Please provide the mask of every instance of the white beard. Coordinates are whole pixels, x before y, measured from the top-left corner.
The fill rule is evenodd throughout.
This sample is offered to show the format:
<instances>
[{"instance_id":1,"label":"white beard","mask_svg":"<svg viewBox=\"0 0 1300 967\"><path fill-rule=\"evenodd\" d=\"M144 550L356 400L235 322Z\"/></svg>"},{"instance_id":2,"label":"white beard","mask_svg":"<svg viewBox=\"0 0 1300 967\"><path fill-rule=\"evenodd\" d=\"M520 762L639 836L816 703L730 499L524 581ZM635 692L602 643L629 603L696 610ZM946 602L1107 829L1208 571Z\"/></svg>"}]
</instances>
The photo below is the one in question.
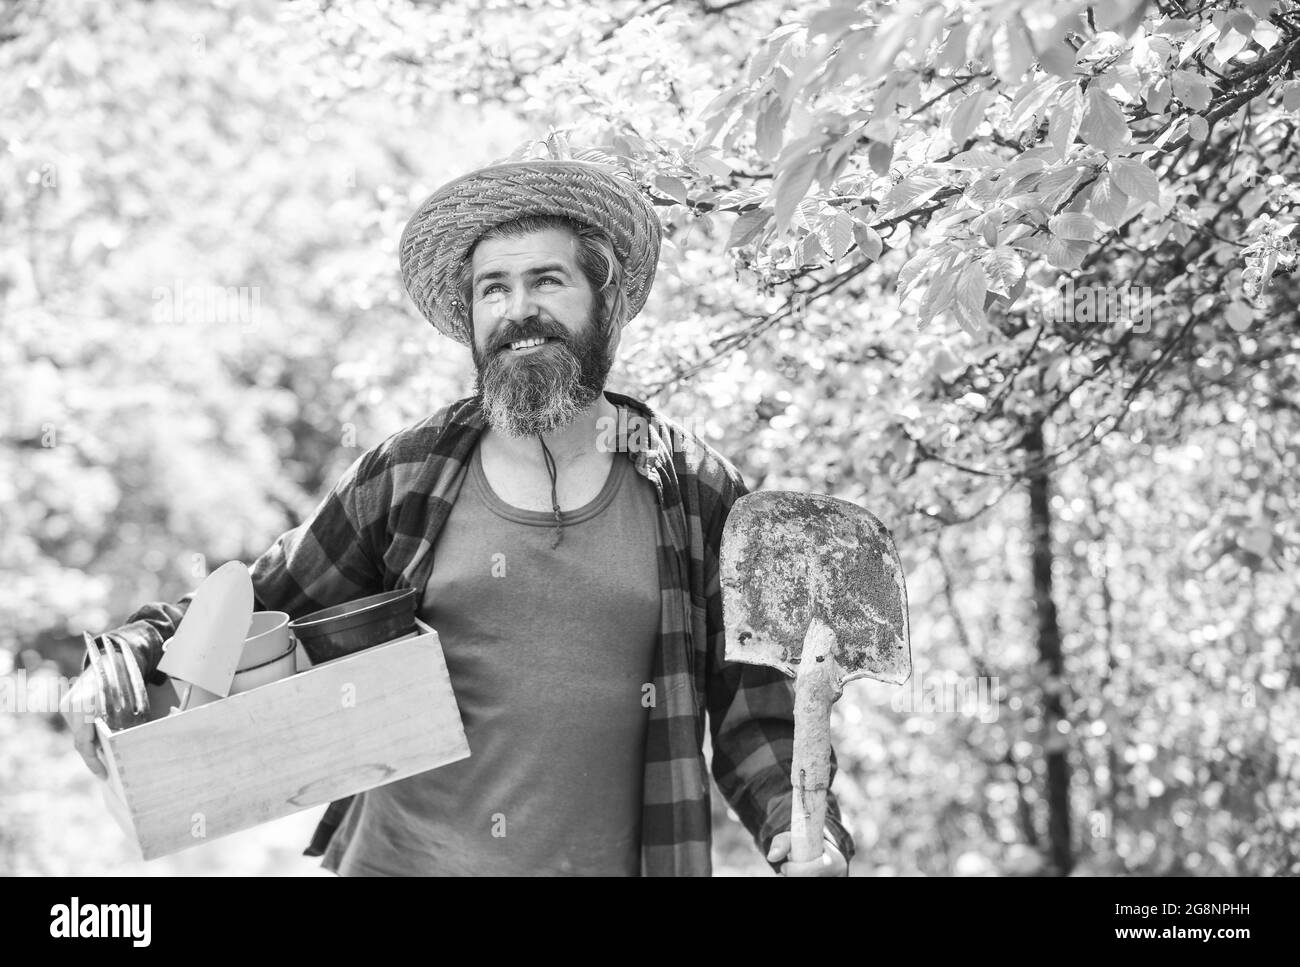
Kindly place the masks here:
<instances>
[{"instance_id":1,"label":"white beard","mask_svg":"<svg viewBox=\"0 0 1300 967\"><path fill-rule=\"evenodd\" d=\"M599 397L599 391L594 392L580 383L580 363L566 346L546 351L551 358L535 361L526 358L515 361L491 360L481 381L484 415L489 426L503 435L514 438L550 433L569 425ZM512 367L508 377L502 366Z\"/></svg>"}]
</instances>

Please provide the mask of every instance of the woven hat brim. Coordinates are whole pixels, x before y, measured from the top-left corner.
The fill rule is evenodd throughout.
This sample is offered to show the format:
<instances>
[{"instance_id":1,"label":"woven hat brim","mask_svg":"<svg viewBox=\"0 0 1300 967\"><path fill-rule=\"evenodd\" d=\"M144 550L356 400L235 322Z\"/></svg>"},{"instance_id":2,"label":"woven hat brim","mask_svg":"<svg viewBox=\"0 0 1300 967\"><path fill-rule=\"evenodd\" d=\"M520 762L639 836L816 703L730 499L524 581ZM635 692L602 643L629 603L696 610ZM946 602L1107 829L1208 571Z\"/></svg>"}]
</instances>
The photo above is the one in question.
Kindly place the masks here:
<instances>
[{"instance_id":1,"label":"woven hat brim","mask_svg":"<svg viewBox=\"0 0 1300 967\"><path fill-rule=\"evenodd\" d=\"M401 238L399 254L403 281L407 292L426 318L441 332L469 346L473 342L468 307L460 305L456 282L459 268L476 241L493 226L529 215L560 215L598 227L607 234L624 269L624 288L629 320L642 310L653 282L660 250L661 226L651 202L628 177L613 173L607 166L583 161L536 160L492 165L460 177L434 192L408 221Z\"/></svg>"}]
</instances>

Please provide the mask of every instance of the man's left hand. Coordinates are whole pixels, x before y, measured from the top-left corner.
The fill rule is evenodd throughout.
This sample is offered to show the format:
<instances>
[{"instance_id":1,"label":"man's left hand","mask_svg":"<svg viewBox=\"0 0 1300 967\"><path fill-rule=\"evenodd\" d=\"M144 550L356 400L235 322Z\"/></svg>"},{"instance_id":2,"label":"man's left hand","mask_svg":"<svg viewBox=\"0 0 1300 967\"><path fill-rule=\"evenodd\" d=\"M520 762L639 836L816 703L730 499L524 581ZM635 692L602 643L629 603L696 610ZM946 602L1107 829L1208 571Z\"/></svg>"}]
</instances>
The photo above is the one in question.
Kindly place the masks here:
<instances>
[{"instance_id":1,"label":"man's left hand","mask_svg":"<svg viewBox=\"0 0 1300 967\"><path fill-rule=\"evenodd\" d=\"M823 839L823 853L818 859L807 863L784 862L780 869L780 875L785 876L810 877L838 877L847 876L848 865L846 859L828 839ZM766 859L772 863L780 863L788 856L790 849L790 832L781 832L774 837Z\"/></svg>"}]
</instances>

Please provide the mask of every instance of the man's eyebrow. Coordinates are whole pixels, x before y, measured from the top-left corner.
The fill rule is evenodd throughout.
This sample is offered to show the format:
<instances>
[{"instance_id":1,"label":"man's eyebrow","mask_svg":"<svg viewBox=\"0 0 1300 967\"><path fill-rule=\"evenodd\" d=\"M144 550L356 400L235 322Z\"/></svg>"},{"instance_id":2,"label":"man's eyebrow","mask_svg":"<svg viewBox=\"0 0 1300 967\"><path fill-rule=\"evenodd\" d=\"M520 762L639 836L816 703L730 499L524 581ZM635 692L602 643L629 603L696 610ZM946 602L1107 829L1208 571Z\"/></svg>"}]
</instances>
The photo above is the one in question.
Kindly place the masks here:
<instances>
[{"instance_id":1,"label":"man's eyebrow","mask_svg":"<svg viewBox=\"0 0 1300 967\"><path fill-rule=\"evenodd\" d=\"M534 276L544 274L562 274L567 276L571 274L565 265L559 263L549 263L530 268L525 271L525 275ZM503 270L487 270L475 276L473 283L476 286L484 281L489 280L506 278L509 274Z\"/></svg>"}]
</instances>

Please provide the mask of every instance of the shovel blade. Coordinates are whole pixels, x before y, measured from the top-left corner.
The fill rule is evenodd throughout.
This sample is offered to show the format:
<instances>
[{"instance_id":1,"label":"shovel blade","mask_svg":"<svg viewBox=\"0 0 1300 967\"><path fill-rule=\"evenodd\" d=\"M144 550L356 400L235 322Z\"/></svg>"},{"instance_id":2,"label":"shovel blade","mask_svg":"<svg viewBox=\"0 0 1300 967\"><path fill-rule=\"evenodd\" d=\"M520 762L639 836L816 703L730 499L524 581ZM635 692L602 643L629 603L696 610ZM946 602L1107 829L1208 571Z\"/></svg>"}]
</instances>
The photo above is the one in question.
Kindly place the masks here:
<instances>
[{"instance_id":1,"label":"shovel blade","mask_svg":"<svg viewBox=\"0 0 1300 967\"><path fill-rule=\"evenodd\" d=\"M720 555L727 660L769 665L796 675L806 633L816 617L834 633L835 682L840 689L849 680L865 677L901 685L912 674L906 589L902 566L891 533L873 514L855 504L822 494L766 491L745 495L735 502L725 524Z\"/></svg>"}]
</instances>

